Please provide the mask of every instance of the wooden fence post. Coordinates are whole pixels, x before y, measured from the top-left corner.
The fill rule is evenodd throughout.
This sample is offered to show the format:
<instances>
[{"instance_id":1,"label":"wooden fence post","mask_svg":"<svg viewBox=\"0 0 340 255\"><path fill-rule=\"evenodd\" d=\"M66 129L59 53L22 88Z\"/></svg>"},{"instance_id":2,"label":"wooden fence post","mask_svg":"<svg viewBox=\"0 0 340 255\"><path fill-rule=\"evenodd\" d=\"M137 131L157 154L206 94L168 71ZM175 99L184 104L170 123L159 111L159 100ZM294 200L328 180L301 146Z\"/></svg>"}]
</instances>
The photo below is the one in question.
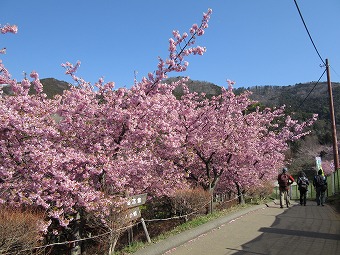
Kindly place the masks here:
<instances>
[{"instance_id":1,"label":"wooden fence post","mask_svg":"<svg viewBox=\"0 0 340 255\"><path fill-rule=\"evenodd\" d=\"M141 218L141 221L144 231L145 232L148 243L151 243L151 240L146 226L145 222L143 218Z\"/></svg>"}]
</instances>

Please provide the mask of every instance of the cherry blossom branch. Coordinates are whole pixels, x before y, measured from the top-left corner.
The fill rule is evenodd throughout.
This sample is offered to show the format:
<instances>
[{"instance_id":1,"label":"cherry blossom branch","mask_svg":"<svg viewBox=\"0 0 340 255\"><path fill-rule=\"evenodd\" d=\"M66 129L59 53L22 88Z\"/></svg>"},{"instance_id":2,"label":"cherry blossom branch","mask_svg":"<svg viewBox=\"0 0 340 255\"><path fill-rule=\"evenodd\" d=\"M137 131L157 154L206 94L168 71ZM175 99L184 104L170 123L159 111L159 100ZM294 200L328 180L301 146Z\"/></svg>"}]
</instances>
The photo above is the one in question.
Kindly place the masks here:
<instances>
[{"instance_id":1,"label":"cherry blossom branch","mask_svg":"<svg viewBox=\"0 0 340 255\"><path fill-rule=\"evenodd\" d=\"M151 73L148 74L148 80L152 82L150 88L146 92L147 96L156 86L159 82L167 77L167 73L174 71L179 72L185 71L188 67L189 63L185 61L183 63L184 58L190 54L197 55L195 54L202 55L207 50L203 47L199 46L187 49L188 46L195 44L195 40L196 36L200 36L204 34L206 28L208 28L208 24L210 17L212 13L212 9L208 9L207 13L203 13L203 18L200 26L194 24L190 29L191 38L187 41L188 34L184 32L182 36L180 36L179 32L174 30L173 35L174 39L172 38L169 39L169 58L165 62L159 57L158 69L156 72L156 77ZM181 47L181 42L185 41L184 47ZM177 47L180 47L180 51L181 52L177 53ZM165 64L169 65L165 69ZM143 81L146 82L146 80Z\"/></svg>"},{"instance_id":2,"label":"cherry blossom branch","mask_svg":"<svg viewBox=\"0 0 340 255\"><path fill-rule=\"evenodd\" d=\"M16 34L18 30L18 27L15 25L5 24L7 25L1 25L0 23L0 30L1 34L12 33ZM6 47L5 47L1 49L0 50L0 54L6 54Z\"/></svg>"},{"instance_id":3,"label":"cherry blossom branch","mask_svg":"<svg viewBox=\"0 0 340 255\"><path fill-rule=\"evenodd\" d=\"M3 34L10 33L14 33L15 35L18 31L18 27L15 25L5 24L7 25L1 25L0 23L0 32Z\"/></svg>"}]
</instances>

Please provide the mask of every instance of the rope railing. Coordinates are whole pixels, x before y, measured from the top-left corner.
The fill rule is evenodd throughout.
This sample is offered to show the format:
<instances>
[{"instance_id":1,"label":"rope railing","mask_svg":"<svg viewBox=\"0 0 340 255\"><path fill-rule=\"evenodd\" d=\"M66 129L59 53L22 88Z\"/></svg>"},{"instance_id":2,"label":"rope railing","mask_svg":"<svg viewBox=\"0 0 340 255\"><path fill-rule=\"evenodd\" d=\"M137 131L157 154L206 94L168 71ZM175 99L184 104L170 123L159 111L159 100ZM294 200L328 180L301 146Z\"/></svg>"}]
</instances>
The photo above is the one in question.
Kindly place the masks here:
<instances>
[{"instance_id":1,"label":"rope railing","mask_svg":"<svg viewBox=\"0 0 340 255\"><path fill-rule=\"evenodd\" d=\"M54 246L61 245L65 245L83 241L99 238L108 235L113 233L111 232L116 232L130 228L136 225L140 224L140 222L124 227L110 231L94 236L83 238L81 238L76 240L72 240L61 242L49 244L41 246L33 247L29 249L25 249L18 251L16 251L17 254L22 252L36 250L48 248ZM1 255L11 255L14 253L10 252L6 252L8 253L1 253Z\"/></svg>"},{"instance_id":2,"label":"rope railing","mask_svg":"<svg viewBox=\"0 0 340 255\"><path fill-rule=\"evenodd\" d=\"M33 248L27 249L23 249L19 251L16 251L16 254L19 254L23 252L35 250L44 249L59 245L67 245L83 241L96 239L105 236L112 234L112 233L121 231L129 229L142 223L142 221L137 222L124 227L108 231L104 233L94 236L82 238L75 240L71 240L67 241L48 244L41 246L31 247ZM183 215L166 218L160 219L153 219L145 220L144 218L144 222L145 222L166 221L175 219L186 218L198 212L202 209L204 208L212 202L210 201L206 203L200 208L190 213ZM231 202L239 198L242 195L239 195L229 200L225 201L226 203ZM11 255L14 253L10 252L4 252L6 253L1 253L1 255Z\"/></svg>"}]
</instances>

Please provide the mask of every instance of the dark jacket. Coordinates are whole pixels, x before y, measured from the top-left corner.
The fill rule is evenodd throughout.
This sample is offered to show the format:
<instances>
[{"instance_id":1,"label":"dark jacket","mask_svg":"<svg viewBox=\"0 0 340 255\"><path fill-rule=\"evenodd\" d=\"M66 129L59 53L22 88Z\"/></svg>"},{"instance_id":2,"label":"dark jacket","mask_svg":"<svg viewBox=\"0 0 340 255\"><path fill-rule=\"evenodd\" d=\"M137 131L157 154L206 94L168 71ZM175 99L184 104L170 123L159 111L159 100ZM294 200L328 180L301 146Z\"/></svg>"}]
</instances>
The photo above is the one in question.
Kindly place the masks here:
<instances>
[{"instance_id":1,"label":"dark jacket","mask_svg":"<svg viewBox=\"0 0 340 255\"><path fill-rule=\"evenodd\" d=\"M314 176L313 182L313 186L316 188L326 185L327 185L327 181L326 177L321 174L317 174L319 175Z\"/></svg>"}]
</instances>

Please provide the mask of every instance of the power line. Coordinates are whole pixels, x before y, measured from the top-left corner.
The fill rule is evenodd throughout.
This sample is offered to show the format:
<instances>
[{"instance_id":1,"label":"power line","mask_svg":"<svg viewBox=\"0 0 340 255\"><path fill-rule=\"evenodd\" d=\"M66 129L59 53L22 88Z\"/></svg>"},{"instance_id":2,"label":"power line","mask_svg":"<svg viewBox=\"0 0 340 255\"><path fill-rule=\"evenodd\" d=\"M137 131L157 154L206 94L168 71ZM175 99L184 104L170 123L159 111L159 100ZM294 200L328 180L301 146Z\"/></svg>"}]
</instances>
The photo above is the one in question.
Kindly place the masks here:
<instances>
[{"instance_id":1,"label":"power line","mask_svg":"<svg viewBox=\"0 0 340 255\"><path fill-rule=\"evenodd\" d=\"M296 7L299 13L300 17L302 21L310 39L310 40L312 43L316 52L324 65L326 65L317 48L312 38L310 33L304 20L301 12L298 5L296 0L294 0Z\"/></svg>"},{"instance_id":2,"label":"power line","mask_svg":"<svg viewBox=\"0 0 340 255\"><path fill-rule=\"evenodd\" d=\"M332 66L330 66L330 67L337 76L340 77L340 76Z\"/></svg>"},{"instance_id":3,"label":"power line","mask_svg":"<svg viewBox=\"0 0 340 255\"><path fill-rule=\"evenodd\" d=\"M305 98L298 107L298 109L299 109L310 95L313 91L317 85L318 84L325 73L327 69L326 68L318 80L315 84L314 86Z\"/></svg>"}]
</instances>

